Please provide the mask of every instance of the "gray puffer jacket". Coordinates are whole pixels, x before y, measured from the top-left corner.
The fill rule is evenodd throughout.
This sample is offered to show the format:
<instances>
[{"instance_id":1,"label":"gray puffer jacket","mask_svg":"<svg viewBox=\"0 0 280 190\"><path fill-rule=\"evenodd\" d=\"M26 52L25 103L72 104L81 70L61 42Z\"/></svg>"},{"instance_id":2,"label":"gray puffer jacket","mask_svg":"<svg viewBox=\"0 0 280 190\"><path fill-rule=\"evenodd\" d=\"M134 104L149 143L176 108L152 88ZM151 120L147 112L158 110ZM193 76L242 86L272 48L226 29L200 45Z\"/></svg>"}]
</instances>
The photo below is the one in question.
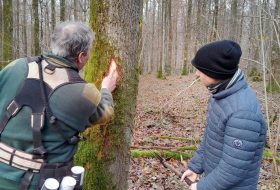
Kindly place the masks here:
<instances>
[{"instance_id":1,"label":"gray puffer jacket","mask_svg":"<svg viewBox=\"0 0 280 190\"><path fill-rule=\"evenodd\" d=\"M206 123L206 127L203 139L198 150L190 161L188 167L197 174L205 173L205 177L201 178L197 185L197 190L253 190L257 189L258 179L262 155L266 137L266 125L258 102L254 93L245 80L243 79L230 88L213 95L209 101Z\"/></svg>"}]
</instances>

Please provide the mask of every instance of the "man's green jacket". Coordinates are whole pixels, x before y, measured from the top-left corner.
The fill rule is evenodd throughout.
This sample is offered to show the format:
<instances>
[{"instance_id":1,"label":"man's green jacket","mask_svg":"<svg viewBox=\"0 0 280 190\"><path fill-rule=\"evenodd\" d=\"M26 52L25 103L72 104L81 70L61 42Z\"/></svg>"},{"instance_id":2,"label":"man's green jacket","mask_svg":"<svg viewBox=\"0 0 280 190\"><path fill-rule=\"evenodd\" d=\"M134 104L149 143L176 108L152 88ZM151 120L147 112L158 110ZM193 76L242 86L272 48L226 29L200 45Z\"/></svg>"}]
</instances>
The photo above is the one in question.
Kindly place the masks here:
<instances>
[{"instance_id":1,"label":"man's green jacket","mask_svg":"<svg viewBox=\"0 0 280 190\"><path fill-rule=\"evenodd\" d=\"M49 105L50 109L55 117L62 122L62 130L66 137L71 137L79 132L81 132L91 125L105 122L109 120L113 114L113 102L111 93L106 89L102 89L98 91L95 85L84 82L73 83L67 82L69 78L65 69L74 69L78 78L78 71L75 64L63 58L55 56L51 54L45 54L42 62L43 68L48 63L57 66L54 73L50 74L43 72L44 80L53 90L48 97ZM13 99L19 91L27 78L39 78L38 69L36 62L29 63L25 57L14 61L0 71L0 119L2 118L8 105ZM7 145L31 154L33 150L33 142L31 124L30 120L31 110L29 106L23 106L16 116L10 119L0 137L0 141ZM51 125L48 118L45 118L44 127L42 130L42 140L44 148L47 150L46 158L49 163L66 162L72 159L77 149L77 145L71 145L67 143L60 133L56 130L54 125ZM4 163L0 160L0 189L10 188L1 186L8 181L15 185L19 184L21 179L24 174L24 171L10 166ZM36 185L38 180L38 175L34 175L31 185ZM31 89L28 93L33 93Z\"/></svg>"}]
</instances>

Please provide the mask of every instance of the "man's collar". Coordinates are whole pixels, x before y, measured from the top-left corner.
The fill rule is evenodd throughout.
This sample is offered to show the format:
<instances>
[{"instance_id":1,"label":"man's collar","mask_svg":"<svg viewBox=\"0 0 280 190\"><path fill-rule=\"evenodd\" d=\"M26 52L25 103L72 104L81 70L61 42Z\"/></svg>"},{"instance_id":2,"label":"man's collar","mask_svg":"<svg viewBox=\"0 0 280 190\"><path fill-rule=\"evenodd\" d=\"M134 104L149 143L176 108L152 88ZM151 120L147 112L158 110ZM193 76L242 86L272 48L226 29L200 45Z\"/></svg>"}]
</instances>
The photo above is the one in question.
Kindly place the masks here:
<instances>
[{"instance_id":1,"label":"man's collar","mask_svg":"<svg viewBox=\"0 0 280 190\"><path fill-rule=\"evenodd\" d=\"M73 62L68 60L63 57L52 54L54 53L49 52L45 52L42 54L45 60L49 63L57 67L70 68L71 68L78 71L78 69L77 65Z\"/></svg>"}]
</instances>

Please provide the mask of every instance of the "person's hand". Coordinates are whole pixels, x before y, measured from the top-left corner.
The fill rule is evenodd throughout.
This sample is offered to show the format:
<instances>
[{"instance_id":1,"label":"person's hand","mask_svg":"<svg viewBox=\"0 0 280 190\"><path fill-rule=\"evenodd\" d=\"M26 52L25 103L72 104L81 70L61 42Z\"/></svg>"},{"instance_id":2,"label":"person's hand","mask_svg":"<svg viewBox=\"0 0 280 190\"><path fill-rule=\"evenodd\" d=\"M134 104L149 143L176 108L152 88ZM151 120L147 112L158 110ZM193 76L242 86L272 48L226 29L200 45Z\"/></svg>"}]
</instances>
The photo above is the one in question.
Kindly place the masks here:
<instances>
[{"instance_id":1,"label":"person's hand","mask_svg":"<svg viewBox=\"0 0 280 190\"><path fill-rule=\"evenodd\" d=\"M197 190L197 183L193 183L190 187L190 190Z\"/></svg>"},{"instance_id":2,"label":"person's hand","mask_svg":"<svg viewBox=\"0 0 280 190\"><path fill-rule=\"evenodd\" d=\"M112 58L112 61L110 65L109 73L108 74L102 81L101 86L103 88L107 88L111 93L116 87L116 83L118 75L115 61Z\"/></svg>"},{"instance_id":3,"label":"person's hand","mask_svg":"<svg viewBox=\"0 0 280 190\"><path fill-rule=\"evenodd\" d=\"M199 176L197 174L189 169L185 171L182 176L180 181L183 182L187 185L186 182L184 182L184 179L187 177L192 181L194 182L197 178ZM192 187L193 183L192 185L189 187Z\"/></svg>"}]
</instances>

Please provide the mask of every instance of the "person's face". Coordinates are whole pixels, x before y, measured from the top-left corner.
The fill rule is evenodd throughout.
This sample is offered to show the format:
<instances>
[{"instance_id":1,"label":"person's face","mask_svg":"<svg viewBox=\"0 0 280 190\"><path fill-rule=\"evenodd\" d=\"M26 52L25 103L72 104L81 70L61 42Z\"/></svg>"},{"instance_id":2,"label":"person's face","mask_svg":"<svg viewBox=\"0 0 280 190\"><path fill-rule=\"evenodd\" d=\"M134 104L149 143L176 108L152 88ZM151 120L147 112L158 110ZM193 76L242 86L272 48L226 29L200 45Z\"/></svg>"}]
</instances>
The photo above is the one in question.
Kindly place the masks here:
<instances>
[{"instance_id":1,"label":"person's face","mask_svg":"<svg viewBox=\"0 0 280 190\"><path fill-rule=\"evenodd\" d=\"M195 74L198 78L199 76L199 78L203 85L207 87L211 85L216 84L220 81L216 79L214 79L206 75L197 69Z\"/></svg>"}]
</instances>

